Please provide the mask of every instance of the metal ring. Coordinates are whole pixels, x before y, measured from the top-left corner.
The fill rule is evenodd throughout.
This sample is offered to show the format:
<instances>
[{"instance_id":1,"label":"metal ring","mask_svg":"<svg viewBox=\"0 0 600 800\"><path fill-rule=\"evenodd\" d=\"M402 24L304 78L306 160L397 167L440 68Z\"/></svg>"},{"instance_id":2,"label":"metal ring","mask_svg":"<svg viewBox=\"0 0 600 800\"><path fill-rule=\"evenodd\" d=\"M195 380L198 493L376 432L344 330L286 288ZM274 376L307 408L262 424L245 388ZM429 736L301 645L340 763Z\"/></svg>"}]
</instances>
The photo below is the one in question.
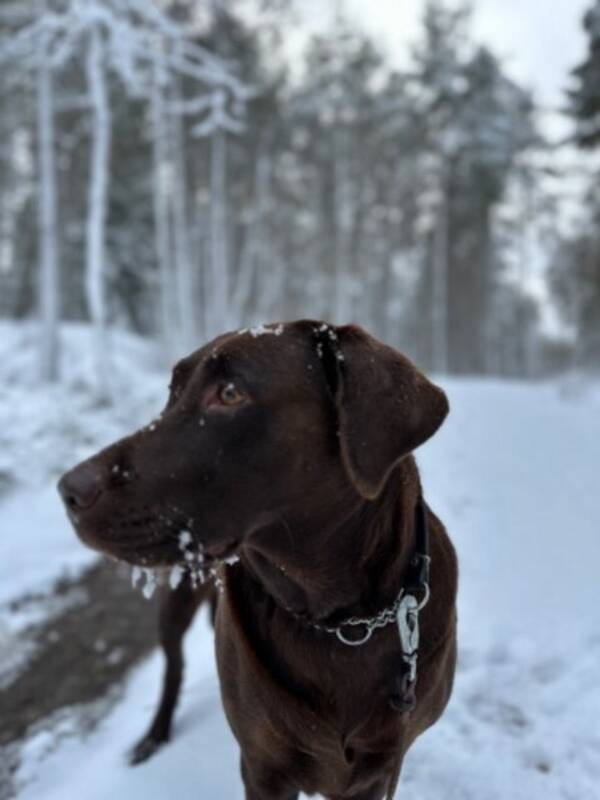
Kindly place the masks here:
<instances>
[{"instance_id":1,"label":"metal ring","mask_svg":"<svg viewBox=\"0 0 600 800\"><path fill-rule=\"evenodd\" d=\"M373 631L373 627L367 625L367 630L365 634L362 638L353 640L351 639L347 639L344 635L341 627L338 627L335 632L338 639L344 644L350 646L359 646L367 642L371 638Z\"/></svg>"}]
</instances>

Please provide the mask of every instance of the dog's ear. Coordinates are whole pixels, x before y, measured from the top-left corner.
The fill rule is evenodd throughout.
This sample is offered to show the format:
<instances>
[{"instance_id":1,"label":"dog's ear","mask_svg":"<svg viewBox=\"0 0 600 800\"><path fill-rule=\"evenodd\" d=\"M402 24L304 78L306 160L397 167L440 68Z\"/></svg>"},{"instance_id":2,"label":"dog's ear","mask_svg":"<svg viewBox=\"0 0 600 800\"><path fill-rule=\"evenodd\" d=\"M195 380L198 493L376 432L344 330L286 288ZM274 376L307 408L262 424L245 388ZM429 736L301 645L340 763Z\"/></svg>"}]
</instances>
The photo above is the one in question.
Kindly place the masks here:
<instances>
[{"instance_id":1,"label":"dog's ear","mask_svg":"<svg viewBox=\"0 0 600 800\"><path fill-rule=\"evenodd\" d=\"M338 418L341 457L345 470L360 494L368 499L374 499L382 489L391 470L405 456L431 437L441 425L449 410L446 394L426 378L407 357L378 341L357 326L349 325L331 329L337 337L337 343L330 333L330 338L336 349L337 378L334 394Z\"/></svg>"}]
</instances>

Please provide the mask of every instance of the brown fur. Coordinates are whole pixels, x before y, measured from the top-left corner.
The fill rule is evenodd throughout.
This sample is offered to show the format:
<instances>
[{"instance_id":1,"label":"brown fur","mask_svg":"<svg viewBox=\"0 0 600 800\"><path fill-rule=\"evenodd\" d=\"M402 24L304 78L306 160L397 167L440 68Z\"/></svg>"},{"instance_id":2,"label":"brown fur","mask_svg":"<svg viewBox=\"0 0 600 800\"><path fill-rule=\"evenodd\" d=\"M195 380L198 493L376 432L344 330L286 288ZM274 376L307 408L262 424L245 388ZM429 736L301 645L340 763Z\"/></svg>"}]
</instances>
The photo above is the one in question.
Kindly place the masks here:
<instances>
[{"instance_id":1,"label":"brown fur","mask_svg":"<svg viewBox=\"0 0 600 800\"><path fill-rule=\"evenodd\" d=\"M441 523L430 510L431 600L422 613L416 707L408 714L394 710L390 701L403 669L397 625L378 629L363 647L348 647L329 634L314 630L303 618L335 625L350 615L369 616L393 604L414 551L414 509L422 493L412 451L436 431L448 411L446 399L406 358L352 325L334 329L306 319L258 337L249 332L224 335L182 361L175 369L169 402L159 421L103 451L64 476L60 487L76 531L89 545L134 564L166 566L181 559L177 533L185 527L209 559L219 560L235 550L241 562L219 568L224 589L216 608L216 650L223 702L229 722L241 748L241 765L247 800L296 800L300 791L339 800L382 800L410 743L440 716L450 696L456 656L456 555ZM194 591L187 580L175 591L166 593L161 614L162 641L168 661L161 705L149 731L134 752L134 761L143 760L168 737L183 668L181 641L199 603L214 596L206 586ZM231 382L241 394L233 405L222 402L221 388Z\"/></svg>"}]
</instances>

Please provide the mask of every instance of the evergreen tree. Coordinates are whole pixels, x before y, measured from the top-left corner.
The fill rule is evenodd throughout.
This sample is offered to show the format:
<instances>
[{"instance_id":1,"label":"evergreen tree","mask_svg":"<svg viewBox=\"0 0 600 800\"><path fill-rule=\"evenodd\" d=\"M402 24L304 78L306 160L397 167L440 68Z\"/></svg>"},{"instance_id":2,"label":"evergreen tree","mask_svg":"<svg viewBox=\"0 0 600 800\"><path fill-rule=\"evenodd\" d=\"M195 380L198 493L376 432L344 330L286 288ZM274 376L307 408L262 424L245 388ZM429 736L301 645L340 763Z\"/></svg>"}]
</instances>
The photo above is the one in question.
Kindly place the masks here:
<instances>
[{"instance_id":1,"label":"evergreen tree","mask_svg":"<svg viewBox=\"0 0 600 800\"><path fill-rule=\"evenodd\" d=\"M284 43L293 3L282 0L252 0L252 14L243 0L173 0L158 4L129 0L46 0L55 13L53 38L49 43L53 82L59 265L63 314L70 319L89 319L84 264L92 227L102 246L95 249L96 296L103 295L102 319L149 333L158 329L170 358L225 327L302 316L358 321L436 370L517 372L526 368L536 335L537 311L527 291L522 240L531 218L520 213L524 195L534 191L537 138L531 97L507 77L497 57L471 39L466 8L429 0L421 39L404 71L391 71L379 47L339 13L331 31L309 40L301 73L288 74ZM32 313L38 274L35 193L37 161L36 72L12 57L13 69L0 71L0 231L0 287L4 313ZM0 0L1 58L14 51L15 30L37 31L39 4ZM94 25L102 28L101 79L109 147L99 148L98 101L90 105L91 31ZM71 29L62 12L68 7L80 14L83 27ZM591 320L594 314L580 306L578 320Z\"/></svg>"},{"instance_id":2,"label":"evergreen tree","mask_svg":"<svg viewBox=\"0 0 600 800\"><path fill-rule=\"evenodd\" d=\"M569 91L570 106L569 110L576 122L575 138L578 145L584 148L596 147L600 142L600 0L595 0L593 5L584 16L583 26L588 38L588 52L586 60L572 71L576 80L576 86Z\"/></svg>"},{"instance_id":3,"label":"evergreen tree","mask_svg":"<svg viewBox=\"0 0 600 800\"><path fill-rule=\"evenodd\" d=\"M475 48L468 39L466 25L468 18L464 9L447 9L435 1L427 6L424 23L424 38L416 54L416 69L413 78L419 109L424 145L428 153L431 205L429 246L422 278L421 304L424 320L430 319L430 357L426 359L434 368L456 372L485 372L489 367L490 353L494 346L491 326L493 293L502 276L502 262L495 231L495 214L506 193L510 177L519 155L536 144L537 138L532 117L533 105L527 94L505 76L496 57L487 48Z\"/></svg>"},{"instance_id":4,"label":"evergreen tree","mask_svg":"<svg viewBox=\"0 0 600 800\"><path fill-rule=\"evenodd\" d=\"M321 314L339 322L369 311L362 306L366 293L364 288L382 279L380 267L373 255L371 226L378 212L373 189L375 171L380 161L372 144L377 122L376 115L377 94L374 85L381 66L381 56L368 38L341 21L331 36L313 38L307 51L304 81L291 98L290 153L286 165L291 181L302 183L302 192L298 195L298 185L288 187L288 194L301 200L297 218L297 247L300 261L295 270L296 280L312 289L316 306Z\"/></svg>"},{"instance_id":5,"label":"evergreen tree","mask_svg":"<svg viewBox=\"0 0 600 800\"><path fill-rule=\"evenodd\" d=\"M559 240L550 271L551 287L559 309L572 330L574 338L574 361L579 367L599 366L600 359L600 194L596 169L584 201L584 212L575 231ZM573 71L578 84L569 92L569 111L575 123L575 141L581 149L591 149L600 146L600 0L596 1L583 18L583 23L589 42L587 59Z\"/></svg>"},{"instance_id":6,"label":"evergreen tree","mask_svg":"<svg viewBox=\"0 0 600 800\"><path fill-rule=\"evenodd\" d=\"M575 365L581 368L593 367L597 370L600 364L600 194L597 182L588 192L586 197L588 213L584 215L577 230L569 236L565 236L560 239L550 270L550 285L558 307L563 317L573 332Z\"/></svg>"}]
</instances>

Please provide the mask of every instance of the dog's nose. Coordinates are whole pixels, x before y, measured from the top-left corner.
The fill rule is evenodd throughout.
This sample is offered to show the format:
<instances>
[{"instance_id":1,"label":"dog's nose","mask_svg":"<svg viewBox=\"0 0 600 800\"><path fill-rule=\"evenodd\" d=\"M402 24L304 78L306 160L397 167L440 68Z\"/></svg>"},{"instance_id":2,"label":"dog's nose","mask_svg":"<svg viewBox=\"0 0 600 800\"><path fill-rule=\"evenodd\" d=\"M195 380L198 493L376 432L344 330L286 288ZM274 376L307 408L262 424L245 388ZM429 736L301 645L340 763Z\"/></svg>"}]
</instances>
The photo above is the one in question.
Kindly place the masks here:
<instances>
[{"instance_id":1,"label":"dog's nose","mask_svg":"<svg viewBox=\"0 0 600 800\"><path fill-rule=\"evenodd\" d=\"M87 509L94 505L104 488L103 475L101 469L92 463L86 462L65 474L59 481L58 489L67 507L73 510L82 510Z\"/></svg>"}]
</instances>

